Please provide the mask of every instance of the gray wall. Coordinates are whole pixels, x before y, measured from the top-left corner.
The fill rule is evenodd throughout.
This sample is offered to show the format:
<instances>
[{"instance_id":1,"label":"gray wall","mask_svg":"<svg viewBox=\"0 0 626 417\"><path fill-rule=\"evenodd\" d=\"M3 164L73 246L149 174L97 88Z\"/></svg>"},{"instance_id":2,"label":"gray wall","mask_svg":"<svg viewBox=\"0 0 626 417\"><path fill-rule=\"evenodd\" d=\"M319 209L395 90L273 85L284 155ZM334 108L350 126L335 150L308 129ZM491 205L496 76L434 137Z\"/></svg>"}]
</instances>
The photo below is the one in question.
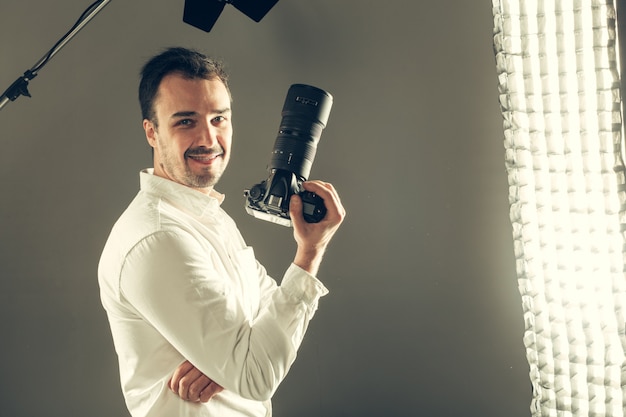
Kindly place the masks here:
<instances>
[{"instance_id":1,"label":"gray wall","mask_svg":"<svg viewBox=\"0 0 626 417\"><path fill-rule=\"evenodd\" d=\"M117 364L106 317L99 301L96 272L99 254L112 224L137 191L139 170L150 164L150 152L143 135L136 97L137 74L144 60L167 45L191 46L224 59L230 67L235 116L234 158L218 188L228 195L224 205L270 272L279 278L294 254L291 230L248 217L243 208L242 190L264 178L286 91L291 83L307 83L329 90L336 99L327 129L323 133L311 177L333 181L350 213L328 252L320 276L332 292L322 300L296 363L275 398L275 415L305 417L436 416L529 417L530 387L523 343L523 319L514 266L495 64L492 49L491 1L441 1L281 0L259 24L228 6L210 34L182 23L183 0L113 1L51 61L29 85L33 98L21 97L0 111L0 379L0 416L127 416L118 382ZM2 0L0 7L0 91L35 63L65 32L92 0Z\"/></svg>"}]
</instances>

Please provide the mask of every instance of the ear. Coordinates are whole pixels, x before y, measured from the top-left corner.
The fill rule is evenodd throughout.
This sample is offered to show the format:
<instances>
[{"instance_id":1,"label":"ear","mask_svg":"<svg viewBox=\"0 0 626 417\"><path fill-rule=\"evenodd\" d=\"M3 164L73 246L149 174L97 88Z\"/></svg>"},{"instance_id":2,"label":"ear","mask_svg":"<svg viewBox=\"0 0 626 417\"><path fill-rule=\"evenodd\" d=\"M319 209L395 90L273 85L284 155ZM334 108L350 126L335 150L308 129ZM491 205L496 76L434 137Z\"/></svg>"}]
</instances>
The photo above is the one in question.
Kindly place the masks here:
<instances>
[{"instance_id":1,"label":"ear","mask_svg":"<svg viewBox=\"0 0 626 417\"><path fill-rule=\"evenodd\" d=\"M146 136L146 138L150 146L154 148L156 147L156 129L154 125L150 120L144 118L143 122L143 126Z\"/></svg>"}]
</instances>

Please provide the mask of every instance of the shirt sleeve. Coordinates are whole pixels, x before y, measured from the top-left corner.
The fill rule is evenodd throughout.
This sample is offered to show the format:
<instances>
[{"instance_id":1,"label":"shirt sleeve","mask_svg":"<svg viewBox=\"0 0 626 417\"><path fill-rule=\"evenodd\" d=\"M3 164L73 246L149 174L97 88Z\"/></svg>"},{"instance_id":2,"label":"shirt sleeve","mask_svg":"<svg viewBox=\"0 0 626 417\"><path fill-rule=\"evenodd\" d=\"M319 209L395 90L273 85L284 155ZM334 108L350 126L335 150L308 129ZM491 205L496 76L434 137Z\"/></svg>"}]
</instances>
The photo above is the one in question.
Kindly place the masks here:
<instances>
[{"instance_id":1,"label":"shirt sleeve","mask_svg":"<svg viewBox=\"0 0 626 417\"><path fill-rule=\"evenodd\" d=\"M249 273L262 275L250 278L258 281L261 302L257 314L251 318L246 312L245 301L238 295L238 289L209 258L206 248L186 232L157 232L145 238L134 247L127 256L120 278L121 293L143 318L152 326L186 359L221 386L245 398L262 401L271 397L294 361L308 325L316 310L319 298L327 293L326 289L315 277L293 264L287 269L280 286L273 284L260 265Z\"/></svg>"}]
</instances>

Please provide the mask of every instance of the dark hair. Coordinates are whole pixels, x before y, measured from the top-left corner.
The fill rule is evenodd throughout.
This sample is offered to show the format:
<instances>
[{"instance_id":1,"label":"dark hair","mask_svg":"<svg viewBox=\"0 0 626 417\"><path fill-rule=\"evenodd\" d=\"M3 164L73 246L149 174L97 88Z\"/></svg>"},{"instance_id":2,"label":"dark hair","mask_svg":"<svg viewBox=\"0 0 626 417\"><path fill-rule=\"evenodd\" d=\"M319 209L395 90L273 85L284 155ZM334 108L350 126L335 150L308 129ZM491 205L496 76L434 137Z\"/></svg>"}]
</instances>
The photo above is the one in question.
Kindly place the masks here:
<instances>
[{"instance_id":1,"label":"dark hair","mask_svg":"<svg viewBox=\"0 0 626 417\"><path fill-rule=\"evenodd\" d=\"M218 60L209 57L197 51L180 47L167 48L166 50L150 59L143 67L141 71L141 80L139 86L139 100L143 119L148 119L157 125L154 103L157 97L158 89L161 82L164 77L172 73L179 73L184 77L189 79L200 78L209 80L217 78L223 82L227 89L230 96L230 91L228 87L228 76L225 71L223 63Z\"/></svg>"}]
</instances>

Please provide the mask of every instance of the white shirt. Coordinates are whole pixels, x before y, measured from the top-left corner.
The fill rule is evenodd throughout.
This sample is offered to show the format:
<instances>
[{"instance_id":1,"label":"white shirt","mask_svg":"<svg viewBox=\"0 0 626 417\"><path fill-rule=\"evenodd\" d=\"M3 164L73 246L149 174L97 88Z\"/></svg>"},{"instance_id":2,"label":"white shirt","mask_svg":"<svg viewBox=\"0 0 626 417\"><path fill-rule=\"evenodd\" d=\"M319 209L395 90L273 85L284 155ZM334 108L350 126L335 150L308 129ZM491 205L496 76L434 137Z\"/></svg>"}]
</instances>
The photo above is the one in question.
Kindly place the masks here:
<instances>
[{"instance_id":1,"label":"white shirt","mask_svg":"<svg viewBox=\"0 0 626 417\"><path fill-rule=\"evenodd\" d=\"M224 197L215 191L211 196L154 175L150 169L140 172L141 190L114 226L101 256L98 273L102 303L107 313L119 362L121 383L127 406L133 417L176 417L199 416L230 417L271 415L270 399L292 364L320 297L329 292L315 277L293 264L287 270L279 287L256 260L252 248L246 245L233 221L219 206ZM225 389L205 404L184 401L169 390L167 384L173 371L186 359Z\"/></svg>"}]
</instances>

